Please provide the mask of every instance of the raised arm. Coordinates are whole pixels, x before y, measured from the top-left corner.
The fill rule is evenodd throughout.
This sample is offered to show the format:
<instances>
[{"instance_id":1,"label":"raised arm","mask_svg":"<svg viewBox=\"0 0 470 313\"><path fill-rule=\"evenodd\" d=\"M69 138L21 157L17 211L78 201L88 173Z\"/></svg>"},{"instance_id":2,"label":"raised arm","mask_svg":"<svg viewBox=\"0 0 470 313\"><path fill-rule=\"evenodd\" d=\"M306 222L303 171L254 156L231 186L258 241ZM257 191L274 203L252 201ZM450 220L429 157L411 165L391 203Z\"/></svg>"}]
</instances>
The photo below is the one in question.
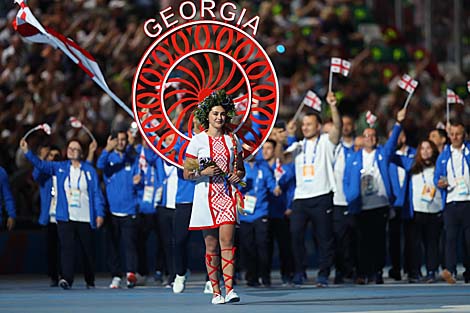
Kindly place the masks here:
<instances>
[{"instance_id":1,"label":"raised arm","mask_svg":"<svg viewBox=\"0 0 470 313\"><path fill-rule=\"evenodd\" d=\"M45 174L52 175L56 174L55 173L56 169L55 164L58 162L53 162L43 161L40 159L31 151L30 150L26 140L22 139L21 138L20 145L20 149L24 152L25 156L33 165L36 168L41 172Z\"/></svg>"},{"instance_id":2,"label":"raised arm","mask_svg":"<svg viewBox=\"0 0 470 313\"><path fill-rule=\"evenodd\" d=\"M406 110L407 109L403 108L397 113L397 118L391 135L387 141L385 145L385 154L387 159L389 160L391 156L394 152L396 148L397 142L402 129L401 124L405 118L406 116Z\"/></svg>"},{"instance_id":3,"label":"raised arm","mask_svg":"<svg viewBox=\"0 0 470 313\"><path fill-rule=\"evenodd\" d=\"M341 119L336 104L337 106L337 100L333 92L329 91L326 100L330 107L332 115L333 125L329 133L329 139L333 144L337 145L339 142L341 134Z\"/></svg>"}]
</instances>

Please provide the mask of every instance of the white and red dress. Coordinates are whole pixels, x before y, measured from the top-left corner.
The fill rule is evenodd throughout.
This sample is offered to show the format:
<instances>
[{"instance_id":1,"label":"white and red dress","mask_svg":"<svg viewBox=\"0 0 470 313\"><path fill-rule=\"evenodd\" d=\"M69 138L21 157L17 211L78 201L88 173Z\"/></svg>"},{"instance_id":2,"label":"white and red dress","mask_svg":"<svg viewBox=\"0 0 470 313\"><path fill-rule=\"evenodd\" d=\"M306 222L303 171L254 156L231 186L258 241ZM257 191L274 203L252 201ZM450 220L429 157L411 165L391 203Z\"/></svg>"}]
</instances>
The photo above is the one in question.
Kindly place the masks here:
<instances>
[{"instance_id":1,"label":"white and red dress","mask_svg":"<svg viewBox=\"0 0 470 313\"><path fill-rule=\"evenodd\" d=\"M210 177L206 176L202 176L197 182L195 188L193 205L189 228L191 230L215 228L225 224L234 224L238 222L237 215L235 193L233 186L229 183L225 177L217 176ZM201 132L193 137L186 150L186 157L200 160L205 158L210 159L216 163L223 172L233 172L234 160L234 148L232 136L226 134L219 137L211 137L205 132ZM238 154L242 149L240 143L236 141Z\"/></svg>"}]
</instances>

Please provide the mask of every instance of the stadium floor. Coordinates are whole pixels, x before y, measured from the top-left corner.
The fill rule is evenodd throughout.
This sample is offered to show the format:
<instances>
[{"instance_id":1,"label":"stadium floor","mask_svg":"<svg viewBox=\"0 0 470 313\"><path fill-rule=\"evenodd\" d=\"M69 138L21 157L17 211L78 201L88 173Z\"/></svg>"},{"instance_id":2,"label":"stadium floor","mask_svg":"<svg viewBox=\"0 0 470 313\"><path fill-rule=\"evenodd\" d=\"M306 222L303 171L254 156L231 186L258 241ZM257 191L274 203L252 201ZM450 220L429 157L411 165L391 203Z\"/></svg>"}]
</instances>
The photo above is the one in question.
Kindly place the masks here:
<instances>
[{"instance_id":1,"label":"stadium floor","mask_svg":"<svg viewBox=\"0 0 470 313\"><path fill-rule=\"evenodd\" d=\"M146 286L140 286L133 289L112 290L106 287L110 279L103 275L97 277L95 290L87 290L81 276L77 277L73 288L67 291L57 288L48 287L48 280L41 276L24 275L0 276L0 313L27 313L31 312L66 313L84 313L99 312L108 313L181 312L190 313L227 312L285 313L292 312L364 312L385 313L394 312L398 313L419 312L470 312L470 285L460 281L455 285L449 285L442 282L434 284L415 284L399 283L386 279L384 285L331 285L327 288L316 288L311 280L300 288L282 287L278 277L273 277L273 288L253 288L240 285L235 288L241 297L241 302L236 304L210 305L211 296L203 293L204 275L199 273L190 275L185 293L173 294L171 289L160 286L149 280Z\"/></svg>"}]
</instances>

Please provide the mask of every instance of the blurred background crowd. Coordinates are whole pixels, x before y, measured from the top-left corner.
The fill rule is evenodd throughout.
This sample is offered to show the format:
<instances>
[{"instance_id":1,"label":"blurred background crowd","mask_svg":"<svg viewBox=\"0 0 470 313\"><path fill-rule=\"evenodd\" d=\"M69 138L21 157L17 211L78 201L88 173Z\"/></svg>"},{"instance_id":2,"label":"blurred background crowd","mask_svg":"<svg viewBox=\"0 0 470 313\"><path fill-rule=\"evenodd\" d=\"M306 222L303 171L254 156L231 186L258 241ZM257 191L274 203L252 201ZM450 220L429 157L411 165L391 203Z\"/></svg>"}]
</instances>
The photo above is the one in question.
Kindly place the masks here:
<instances>
[{"instance_id":1,"label":"blurred background crowd","mask_svg":"<svg viewBox=\"0 0 470 313\"><path fill-rule=\"evenodd\" d=\"M348 78L337 78L334 85L341 112L356 116L358 133L365 127L365 112L369 110L378 116L380 135L386 136L397 110L403 105L406 94L396 86L402 73L409 73L421 82L413 97L404 127L410 144L414 145L440 122L445 122L445 90L452 87L465 101L465 106L453 105L452 115L466 121L470 120L470 106L466 83L470 76L470 2L461 0L445 1L417 0L278 0L266 1L233 1L249 11L248 16L260 15L261 24L256 38L269 54L277 72L281 89L280 117L288 121L310 88L323 98L327 90L330 57L335 56L352 61L352 72ZM97 139L99 147L104 147L110 130L122 124L129 124L131 120L85 73L58 50L46 45L25 43L11 25L19 7L11 1L1 1L0 6L0 141L1 145L0 164L7 170L17 204L18 222L25 227L36 224L38 213L37 196L32 196L31 190L38 190L30 176L30 168L18 150L18 142L25 132L38 124L48 122L53 128L52 137L47 140L62 147L71 136L82 136L85 142L90 139L85 134L69 126L67 121L70 116L75 116L90 128ZM111 89L131 107L131 85L137 64L152 40L143 33L145 19L157 17L159 10L171 5L177 7L180 1L162 0L75 0L71 1L31 0L27 4L43 25L48 26L73 39L96 58ZM29 138L31 147L44 140L45 135L38 133Z\"/></svg>"}]
</instances>

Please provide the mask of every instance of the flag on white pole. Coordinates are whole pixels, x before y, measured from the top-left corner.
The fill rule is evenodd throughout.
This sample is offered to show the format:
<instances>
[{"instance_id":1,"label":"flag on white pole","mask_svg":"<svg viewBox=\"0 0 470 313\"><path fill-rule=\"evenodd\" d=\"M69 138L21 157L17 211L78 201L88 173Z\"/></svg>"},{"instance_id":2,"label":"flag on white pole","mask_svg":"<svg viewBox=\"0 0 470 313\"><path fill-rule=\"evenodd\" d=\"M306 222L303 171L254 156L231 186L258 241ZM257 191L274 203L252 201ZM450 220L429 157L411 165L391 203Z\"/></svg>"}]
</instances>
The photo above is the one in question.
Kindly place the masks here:
<instances>
[{"instance_id":1,"label":"flag on white pole","mask_svg":"<svg viewBox=\"0 0 470 313\"><path fill-rule=\"evenodd\" d=\"M368 126L372 127L374 126L376 121L377 121L377 117L369 111L367 111L366 116L366 122L370 125Z\"/></svg>"},{"instance_id":2,"label":"flag on white pole","mask_svg":"<svg viewBox=\"0 0 470 313\"><path fill-rule=\"evenodd\" d=\"M463 105L464 103L464 102L453 90L449 89L447 89L447 103L458 103Z\"/></svg>"},{"instance_id":3,"label":"flag on white pole","mask_svg":"<svg viewBox=\"0 0 470 313\"><path fill-rule=\"evenodd\" d=\"M96 61L88 52L76 44L73 40L62 35L50 28L44 28L32 13L24 0L15 0L15 3L20 4L20 9L17 14L15 19L12 24L14 28L25 40L36 43L42 43L50 45L61 50L89 76L115 101L133 118L133 113L131 109L110 90Z\"/></svg>"},{"instance_id":4,"label":"flag on white pole","mask_svg":"<svg viewBox=\"0 0 470 313\"><path fill-rule=\"evenodd\" d=\"M398 82L398 86L402 89L406 91L411 94L412 93L413 93L418 85L418 81L415 80L410 77L409 75L405 74L404 74Z\"/></svg>"},{"instance_id":5,"label":"flag on white pole","mask_svg":"<svg viewBox=\"0 0 470 313\"><path fill-rule=\"evenodd\" d=\"M35 127L29 130L23 137L24 140L32 133L37 130L43 130L47 135L51 135L51 127L49 124L45 123L38 125Z\"/></svg>"},{"instance_id":6,"label":"flag on white pole","mask_svg":"<svg viewBox=\"0 0 470 313\"><path fill-rule=\"evenodd\" d=\"M305 105L320 112L321 112L321 100L313 91L309 90L304 98L302 102L302 105Z\"/></svg>"},{"instance_id":7,"label":"flag on white pole","mask_svg":"<svg viewBox=\"0 0 470 313\"><path fill-rule=\"evenodd\" d=\"M40 125L39 124L38 129L39 129L43 130L47 135L51 135L51 126L49 124L45 123L44 123Z\"/></svg>"},{"instance_id":8,"label":"flag on white pole","mask_svg":"<svg viewBox=\"0 0 470 313\"><path fill-rule=\"evenodd\" d=\"M335 73L339 73L346 77L348 76L350 70L351 64L349 61L334 57L332 58L331 59L331 66L330 68L331 72Z\"/></svg>"}]
</instances>

